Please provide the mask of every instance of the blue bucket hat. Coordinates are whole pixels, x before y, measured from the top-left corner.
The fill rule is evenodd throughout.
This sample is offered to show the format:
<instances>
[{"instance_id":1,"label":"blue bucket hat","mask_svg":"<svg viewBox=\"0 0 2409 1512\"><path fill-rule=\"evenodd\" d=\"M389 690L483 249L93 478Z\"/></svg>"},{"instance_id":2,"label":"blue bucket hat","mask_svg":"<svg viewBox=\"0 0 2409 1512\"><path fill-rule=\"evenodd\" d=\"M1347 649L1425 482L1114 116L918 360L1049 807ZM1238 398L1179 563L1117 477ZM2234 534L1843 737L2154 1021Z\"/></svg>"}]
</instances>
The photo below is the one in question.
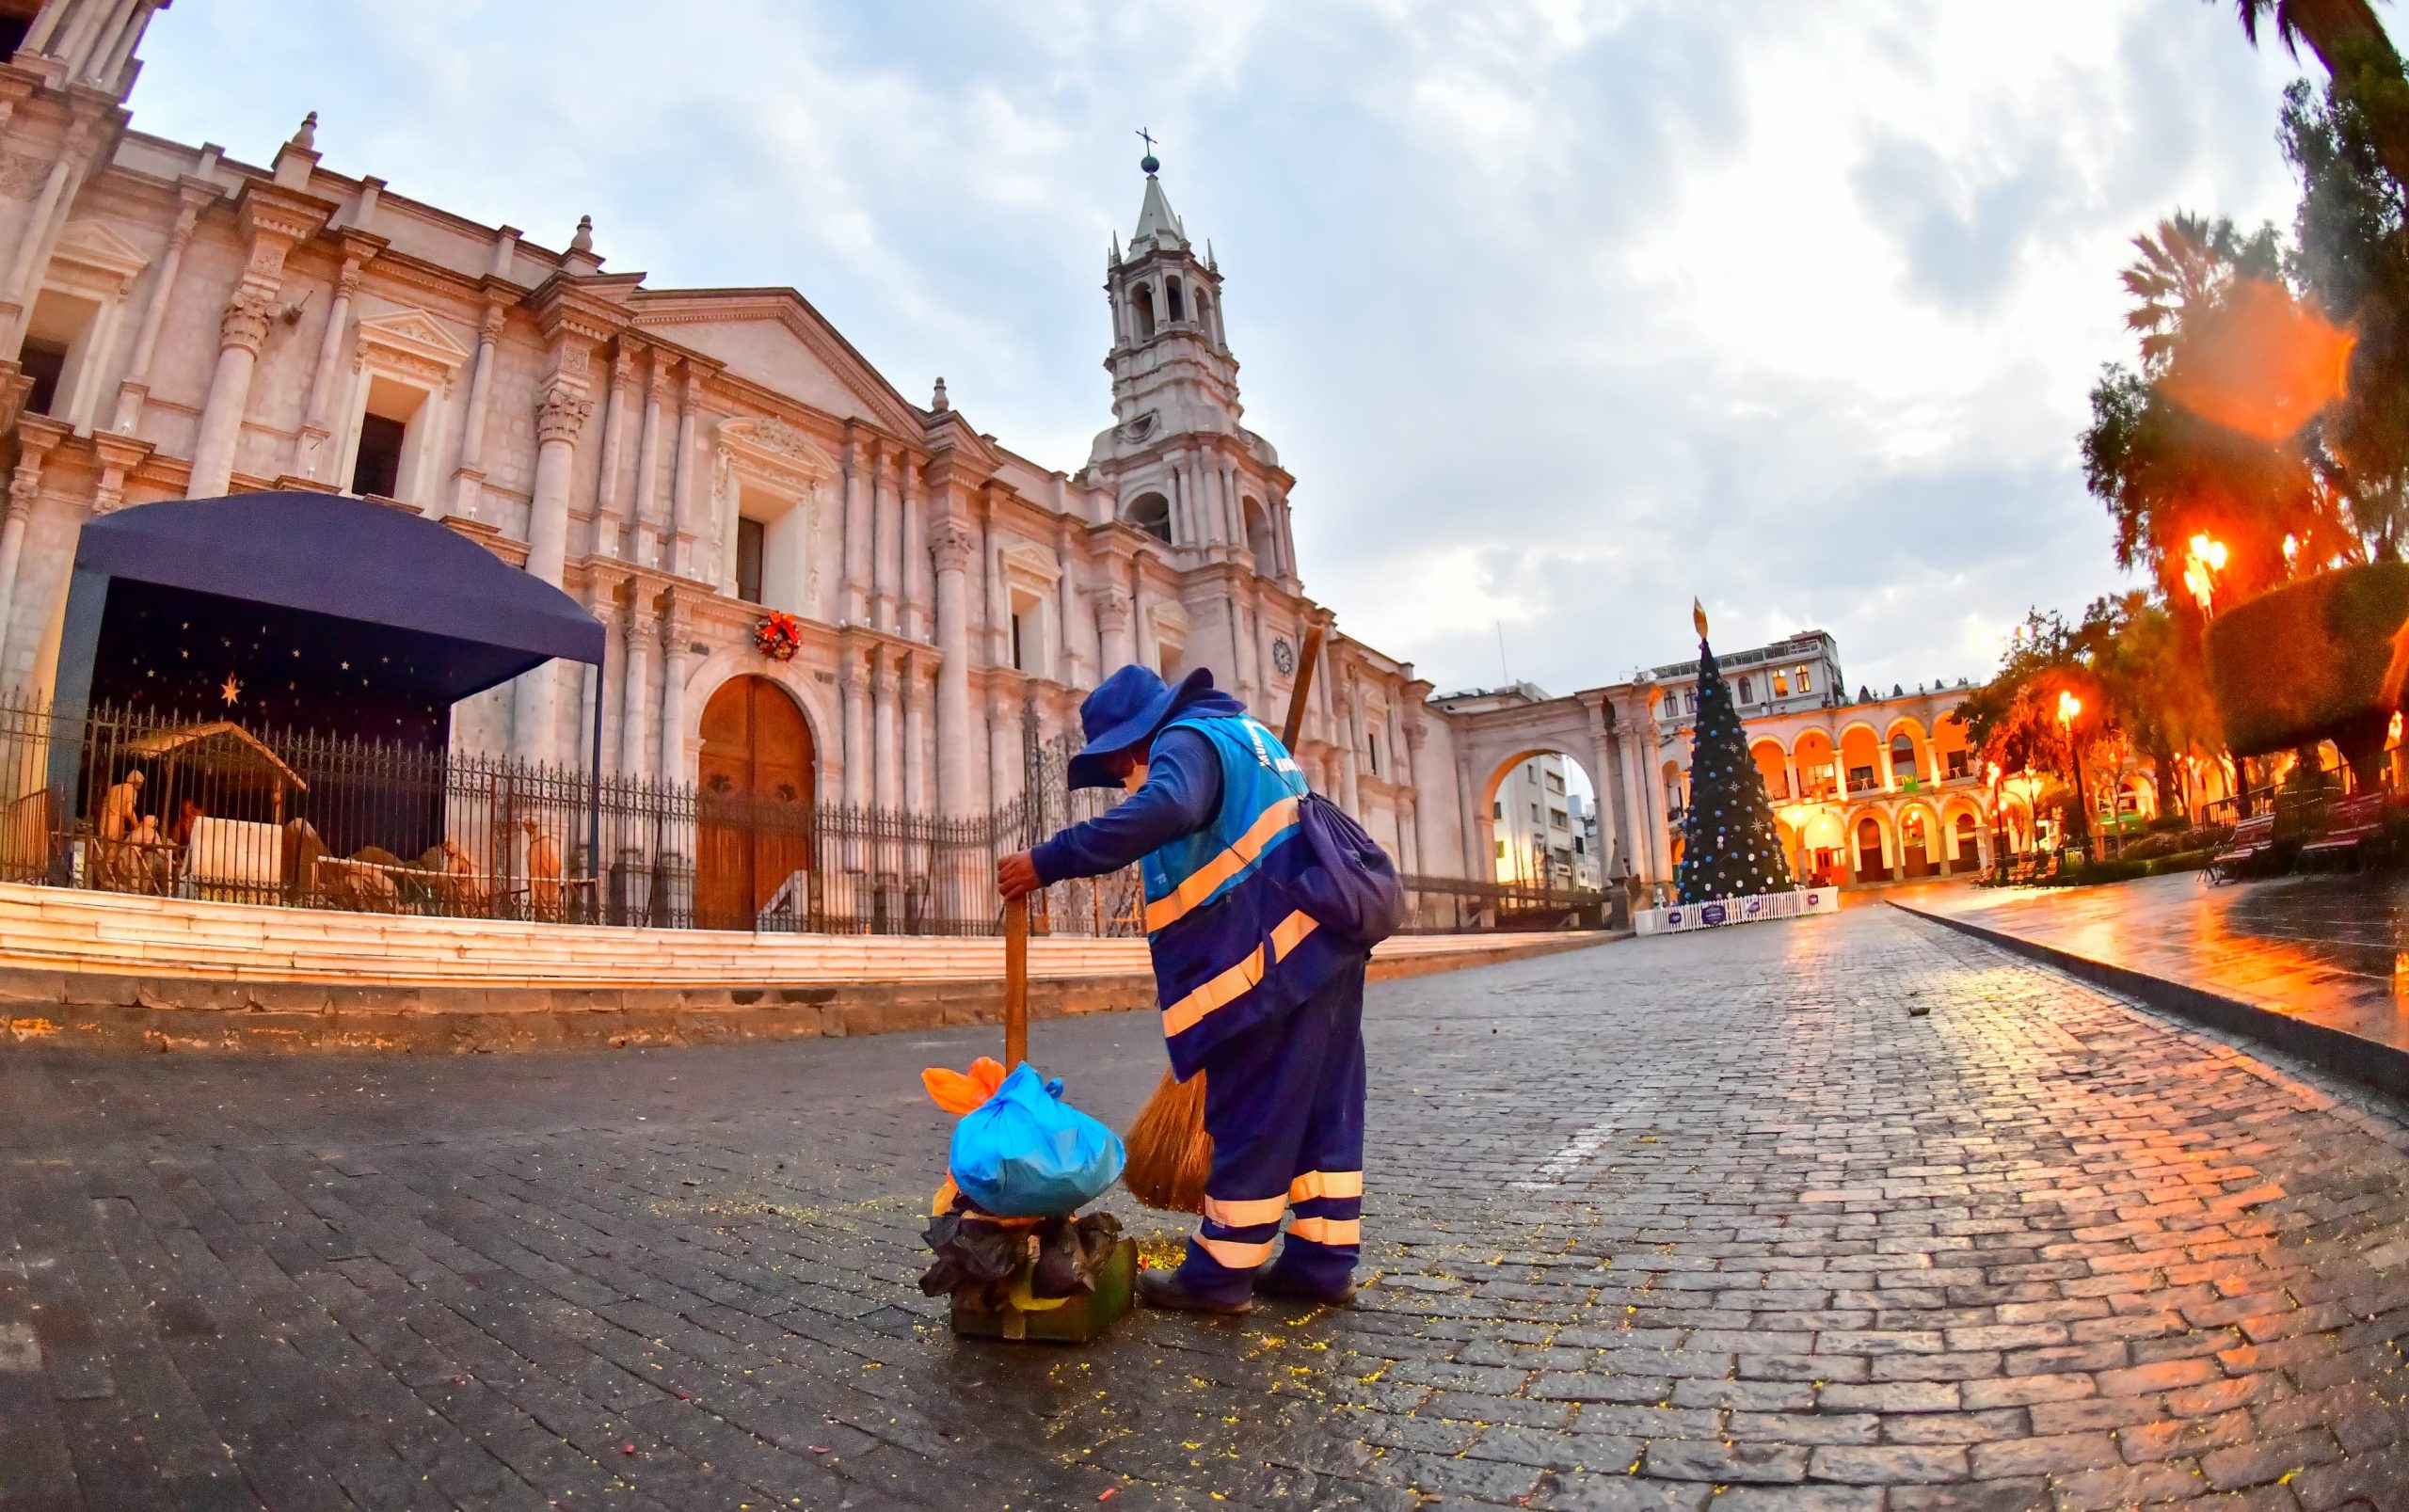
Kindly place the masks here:
<instances>
[{"instance_id":1,"label":"blue bucket hat","mask_svg":"<svg viewBox=\"0 0 2409 1512\"><path fill-rule=\"evenodd\" d=\"M1177 686L1169 685L1152 669L1133 662L1113 672L1083 700L1079 714L1088 743L1068 762L1066 775L1072 788L1116 786L1115 779L1103 769L1102 758L1147 741L1180 707L1214 686L1210 670L1200 667L1189 673Z\"/></svg>"}]
</instances>

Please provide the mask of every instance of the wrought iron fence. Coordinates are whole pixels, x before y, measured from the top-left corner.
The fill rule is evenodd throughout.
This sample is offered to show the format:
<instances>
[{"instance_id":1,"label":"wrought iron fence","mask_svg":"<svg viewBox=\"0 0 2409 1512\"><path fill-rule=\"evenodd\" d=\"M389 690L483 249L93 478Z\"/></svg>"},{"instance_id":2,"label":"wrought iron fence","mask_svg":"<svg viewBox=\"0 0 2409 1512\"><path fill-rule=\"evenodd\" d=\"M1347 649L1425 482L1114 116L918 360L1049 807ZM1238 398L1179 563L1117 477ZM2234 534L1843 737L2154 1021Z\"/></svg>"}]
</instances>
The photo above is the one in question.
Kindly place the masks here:
<instances>
[{"instance_id":1,"label":"wrought iron fence","mask_svg":"<svg viewBox=\"0 0 2409 1512\"><path fill-rule=\"evenodd\" d=\"M232 721L102 708L77 717L0 697L0 880L134 893L386 913L695 929L954 935L992 934L1000 923L993 879L997 859L1109 804L1061 787L1066 743L1029 741L1025 794L982 816L944 818L641 778L602 777L503 757L388 744L302 730L253 730ZM1055 885L1034 903L1031 927L1050 933L1132 934L1141 931L1136 872Z\"/></svg>"},{"instance_id":2,"label":"wrought iron fence","mask_svg":"<svg viewBox=\"0 0 2409 1512\"><path fill-rule=\"evenodd\" d=\"M997 859L1111 807L1117 789L1070 790L1064 778L1074 742L1025 738L1022 793L982 816L944 818L643 778L603 777L503 757L388 744L305 730L253 730L232 721L105 708L72 716L0 696L0 880L132 893L379 913L675 928L854 934L988 935L1000 926L994 877ZM1410 877L1408 930L1418 931L1597 927L1620 895L1523 883ZM1033 932L1126 937L1142 933L1140 880L1134 867L1110 876L1055 884L1031 900Z\"/></svg>"}]
</instances>

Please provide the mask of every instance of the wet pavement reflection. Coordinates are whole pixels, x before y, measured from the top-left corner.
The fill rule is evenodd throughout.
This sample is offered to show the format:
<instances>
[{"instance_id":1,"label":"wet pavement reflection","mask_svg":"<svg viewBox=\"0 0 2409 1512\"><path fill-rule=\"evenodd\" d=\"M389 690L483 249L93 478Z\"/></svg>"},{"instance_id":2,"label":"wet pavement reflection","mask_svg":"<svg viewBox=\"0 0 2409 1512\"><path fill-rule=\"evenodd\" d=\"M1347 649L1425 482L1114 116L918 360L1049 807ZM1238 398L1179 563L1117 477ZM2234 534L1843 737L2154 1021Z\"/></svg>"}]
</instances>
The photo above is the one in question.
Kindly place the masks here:
<instances>
[{"instance_id":1,"label":"wet pavement reflection","mask_svg":"<svg viewBox=\"0 0 2409 1512\"><path fill-rule=\"evenodd\" d=\"M1907 900L1913 908L1956 916L2066 951L2216 993L2401 1047L2409 1047L2409 1029L2395 990L2396 963L2409 948L2409 877L2351 875L2284 878L2211 886L2194 874L2085 888L1954 889Z\"/></svg>"}]
</instances>

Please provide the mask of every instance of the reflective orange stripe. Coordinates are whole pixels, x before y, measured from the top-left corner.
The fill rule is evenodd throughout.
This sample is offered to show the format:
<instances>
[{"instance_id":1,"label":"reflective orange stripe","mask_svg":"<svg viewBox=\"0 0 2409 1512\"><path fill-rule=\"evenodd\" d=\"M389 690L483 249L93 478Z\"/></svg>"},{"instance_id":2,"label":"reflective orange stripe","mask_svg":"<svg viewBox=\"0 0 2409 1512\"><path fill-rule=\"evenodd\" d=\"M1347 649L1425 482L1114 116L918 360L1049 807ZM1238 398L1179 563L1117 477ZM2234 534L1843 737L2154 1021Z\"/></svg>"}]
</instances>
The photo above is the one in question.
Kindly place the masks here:
<instances>
[{"instance_id":1,"label":"reflective orange stripe","mask_svg":"<svg viewBox=\"0 0 2409 1512\"><path fill-rule=\"evenodd\" d=\"M1204 1205L1204 1217L1227 1227L1241 1228L1277 1222L1285 1211L1288 1200L1281 1196L1256 1200L1220 1200L1206 1196Z\"/></svg>"},{"instance_id":2,"label":"reflective orange stripe","mask_svg":"<svg viewBox=\"0 0 2409 1512\"><path fill-rule=\"evenodd\" d=\"M1274 1242L1269 1240L1252 1243L1205 1237L1199 1234L1195 1241L1211 1258L1225 1267L1235 1269L1250 1269L1260 1265L1270 1256Z\"/></svg>"},{"instance_id":3,"label":"reflective orange stripe","mask_svg":"<svg viewBox=\"0 0 2409 1512\"><path fill-rule=\"evenodd\" d=\"M1288 1202L1298 1203L1320 1198L1340 1199L1362 1198L1364 1186L1362 1171L1329 1171L1314 1170L1300 1175L1292 1183L1288 1192Z\"/></svg>"},{"instance_id":4,"label":"reflective orange stripe","mask_svg":"<svg viewBox=\"0 0 2409 1512\"><path fill-rule=\"evenodd\" d=\"M1276 836L1298 822L1298 800L1287 797L1267 807L1243 836L1180 883L1173 893L1146 904L1143 925L1149 933L1159 931L1204 901L1220 886L1252 862Z\"/></svg>"},{"instance_id":5,"label":"reflective orange stripe","mask_svg":"<svg viewBox=\"0 0 2409 1512\"><path fill-rule=\"evenodd\" d=\"M1311 1242L1334 1245L1360 1245L1360 1220L1314 1218L1301 1218L1291 1220L1287 1230L1292 1236Z\"/></svg>"},{"instance_id":6,"label":"reflective orange stripe","mask_svg":"<svg viewBox=\"0 0 2409 1512\"><path fill-rule=\"evenodd\" d=\"M1162 1011L1165 1037L1173 1037L1199 1023L1211 1012L1240 996L1262 980L1265 969L1264 951L1260 945L1244 959L1211 979ZM1272 932L1271 940L1274 962L1284 958L1316 927L1316 921L1300 911L1291 913Z\"/></svg>"}]
</instances>

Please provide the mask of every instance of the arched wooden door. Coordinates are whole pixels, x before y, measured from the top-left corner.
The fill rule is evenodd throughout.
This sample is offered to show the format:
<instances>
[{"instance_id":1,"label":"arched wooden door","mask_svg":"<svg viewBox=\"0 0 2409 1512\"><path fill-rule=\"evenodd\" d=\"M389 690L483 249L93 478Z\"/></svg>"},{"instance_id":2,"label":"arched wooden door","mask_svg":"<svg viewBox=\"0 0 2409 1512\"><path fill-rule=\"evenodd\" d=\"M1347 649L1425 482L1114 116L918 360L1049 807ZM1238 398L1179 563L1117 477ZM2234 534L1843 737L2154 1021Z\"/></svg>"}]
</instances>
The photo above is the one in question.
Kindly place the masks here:
<instances>
[{"instance_id":1,"label":"arched wooden door","mask_svg":"<svg viewBox=\"0 0 2409 1512\"><path fill-rule=\"evenodd\" d=\"M749 675L732 678L715 692L702 714L698 779L697 848L694 912L697 928L752 929L758 915L788 880L810 867L815 762L811 733L796 702L772 679Z\"/></svg>"},{"instance_id":2,"label":"arched wooden door","mask_svg":"<svg viewBox=\"0 0 2409 1512\"><path fill-rule=\"evenodd\" d=\"M1871 816L1859 820L1857 831L1858 865L1858 882L1862 883L1889 880L1889 869L1884 861L1881 828Z\"/></svg>"}]
</instances>

